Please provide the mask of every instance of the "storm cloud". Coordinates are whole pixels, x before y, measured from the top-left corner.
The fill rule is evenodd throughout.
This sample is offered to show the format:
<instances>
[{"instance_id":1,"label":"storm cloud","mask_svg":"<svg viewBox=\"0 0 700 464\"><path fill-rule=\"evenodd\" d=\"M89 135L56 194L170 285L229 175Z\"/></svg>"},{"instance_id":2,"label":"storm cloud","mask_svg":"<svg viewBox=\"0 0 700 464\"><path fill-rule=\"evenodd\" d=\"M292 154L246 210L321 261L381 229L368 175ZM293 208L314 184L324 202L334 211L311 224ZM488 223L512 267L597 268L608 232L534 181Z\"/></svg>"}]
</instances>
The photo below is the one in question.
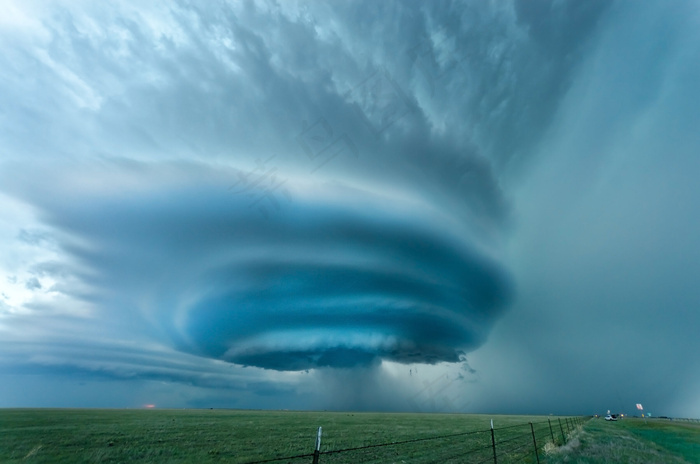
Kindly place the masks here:
<instances>
[{"instance_id":1,"label":"storm cloud","mask_svg":"<svg viewBox=\"0 0 700 464\"><path fill-rule=\"evenodd\" d=\"M95 182L95 172L71 172L70 178L90 176L93 185L83 189L73 183L67 199L53 189L64 181L51 169L50 195L25 178L18 182L45 221L75 242L59 244L86 274L83 280L107 306L114 297L124 302L122 312L132 310L168 333L177 349L240 364L282 370L302 370L321 366L342 367L373 364L383 359L406 363L457 362L461 354L480 345L511 297L511 285L503 268L468 241L436 211L400 198L388 198L337 185L313 186L311 195L289 185L290 203L282 210L266 216L250 205L248 197L232 194L228 186L238 173L193 166L131 164L128 176L133 189L122 192L120 183L111 184L124 168L115 163L103 181ZM138 298L151 298L156 304L138 308Z\"/></svg>"},{"instance_id":2,"label":"storm cloud","mask_svg":"<svg viewBox=\"0 0 700 464\"><path fill-rule=\"evenodd\" d=\"M671 415L697 410L698 362L687 358L687 349L696 347L698 222L694 209L698 119L697 10L692 3L515 0L506 2L225 2L203 6L184 1L100 4L10 2L0 24L0 288L0 374L11 376L7 405L37 405L37 378L52 380L67 395L71 379L114 386L130 382L169 405L404 409L579 413L649 401ZM596 380L616 378L613 389ZM371 386L373 394L349 392ZM165 394L160 382L176 389ZM80 404L78 397L59 404Z\"/></svg>"}]
</instances>

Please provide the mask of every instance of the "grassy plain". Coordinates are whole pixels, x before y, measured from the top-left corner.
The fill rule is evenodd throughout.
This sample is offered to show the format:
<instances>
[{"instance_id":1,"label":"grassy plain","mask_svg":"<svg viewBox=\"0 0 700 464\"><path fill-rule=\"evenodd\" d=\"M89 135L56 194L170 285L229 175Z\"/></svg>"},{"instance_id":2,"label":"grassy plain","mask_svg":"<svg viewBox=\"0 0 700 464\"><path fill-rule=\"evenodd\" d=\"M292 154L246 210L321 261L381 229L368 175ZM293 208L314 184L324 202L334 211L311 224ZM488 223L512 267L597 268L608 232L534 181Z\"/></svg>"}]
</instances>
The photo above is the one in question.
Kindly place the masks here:
<instances>
[{"instance_id":1,"label":"grassy plain","mask_svg":"<svg viewBox=\"0 0 700 464\"><path fill-rule=\"evenodd\" d=\"M592 464L613 462L618 463L700 463L700 423L692 423L662 419L627 418L616 422L607 422L602 419L590 420L568 445L549 455L543 462L552 463L578 463Z\"/></svg>"},{"instance_id":2,"label":"grassy plain","mask_svg":"<svg viewBox=\"0 0 700 464\"><path fill-rule=\"evenodd\" d=\"M0 409L0 463L115 463L138 462L161 463L245 463L301 455L295 459L285 459L275 462L310 463L318 426L323 426L321 464L493 462L489 419L494 420L498 462L536 462L531 434L534 428L541 463L700 463L700 424L656 419L628 419L609 423L601 419L575 422L584 424L582 429L574 428L572 420L548 416L516 416L445 414L396 414L374 413L213 410L134 410ZM552 436L559 446L567 439L566 446L552 447ZM371 446L406 441L395 445ZM337 453L332 451L367 448Z\"/></svg>"},{"instance_id":3,"label":"grassy plain","mask_svg":"<svg viewBox=\"0 0 700 464\"><path fill-rule=\"evenodd\" d=\"M313 450L318 426L323 426L322 451L326 452L363 446L479 431L468 434L381 447L321 455L320 463L465 462L465 454L472 449L467 463L492 459L490 419L494 420L500 462L534 460L529 422L535 422L540 447L550 434L546 416L497 416L450 414L414 414L209 410L92 410L0 409L0 463L112 463L135 462L174 463L201 463L220 462L243 463L280 457L311 454ZM277 462L310 463L312 458L307 457Z\"/></svg>"}]
</instances>

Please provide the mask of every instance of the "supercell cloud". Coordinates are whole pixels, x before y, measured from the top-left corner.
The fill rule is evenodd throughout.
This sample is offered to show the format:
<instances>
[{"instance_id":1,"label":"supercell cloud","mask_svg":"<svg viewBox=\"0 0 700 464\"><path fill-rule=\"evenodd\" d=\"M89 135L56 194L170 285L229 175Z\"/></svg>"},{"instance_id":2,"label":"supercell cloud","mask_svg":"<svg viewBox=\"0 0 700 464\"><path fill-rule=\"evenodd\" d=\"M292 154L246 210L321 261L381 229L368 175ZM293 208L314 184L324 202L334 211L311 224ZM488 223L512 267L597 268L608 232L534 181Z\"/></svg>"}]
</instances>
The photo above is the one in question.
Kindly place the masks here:
<instances>
[{"instance_id":1,"label":"supercell cloud","mask_svg":"<svg viewBox=\"0 0 700 464\"><path fill-rule=\"evenodd\" d=\"M698 11L692 2L522 1L497 2L222 2L207 6L188 1L102 4L10 2L0 22L0 371L4 378L1 405L136 405L407 409L586 413L643 402L671 415L698 415L698 366L681 347L698 348L691 327L697 327L698 219L694 212L698 120ZM47 381L57 393L53 399L40 392Z\"/></svg>"},{"instance_id":2,"label":"supercell cloud","mask_svg":"<svg viewBox=\"0 0 700 464\"><path fill-rule=\"evenodd\" d=\"M124 303L119 312L132 311L166 333L177 350L240 364L279 370L303 370L316 367L348 367L372 365L384 359L405 363L457 362L464 352L482 344L489 329L504 309L512 290L505 269L459 233L458 225L429 206L407 198L389 198L338 185L307 186L307 193L289 183L290 204L266 216L252 208L248 197L231 194L229 186L240 172L193 165L133 164L127 169L113 162L107 174L102 174L103 167L65 175L55 169L31 174L38 181L5 179L6 186L15 183L46 224L73 241L59 244L86 274L82 279L106 306L116 297ZM132 188L123 191L119 178L129 180ZM35 276L26 285L42 287ZM90 184L81 187L79 178L91 178ZM147 298L151 304L137 305L139 298ZM62 194L61 185L70 185L69 193Z\"/></svg>"}]
</instances>

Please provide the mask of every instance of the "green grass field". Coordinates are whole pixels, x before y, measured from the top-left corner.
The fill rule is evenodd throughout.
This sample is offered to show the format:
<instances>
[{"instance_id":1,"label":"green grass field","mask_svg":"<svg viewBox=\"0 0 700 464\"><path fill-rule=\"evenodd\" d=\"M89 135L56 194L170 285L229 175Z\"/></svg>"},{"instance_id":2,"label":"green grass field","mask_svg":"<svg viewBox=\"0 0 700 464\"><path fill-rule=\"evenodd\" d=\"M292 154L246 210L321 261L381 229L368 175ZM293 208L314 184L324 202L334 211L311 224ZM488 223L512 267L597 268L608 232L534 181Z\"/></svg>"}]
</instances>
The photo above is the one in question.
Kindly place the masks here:
<instances>
[{"instance_id":1,"label":"green grass field","mask_svg":"<svg viewBox=\"0 0 700 464\"><path fill-rule=\"evenodd\" d=\"M0 463L77 463L100 462L113 463L134 461L172 463L243 462L313 453L317 427L323 426L322 452L385 443L478 431L483 432L468 435L339 453L321 455L320 463L395 462L462 462L465 452L475 448L482 448L469 455L476 460L488 459L492 456L489 420L493 418L495 428L511 427L496 433L499 450L508 458L508 448L526 444L510 457L533 455L527 444L532 442L528 421L537 422L547 418L522 416L489 416L454 414L409 414L204 410L0 410ZM311 458L302 458L290 462L311 462Z\"/></svg>"},{"instance_id":2,"label":"green grass field","mask_svg":"<svg viewBox=\"0 0 700 464\"><path fill-rule=\"evenodd\" d=\"M600 420L587 421L582 431L573 433L574 439L561 451L545 454L541 448L551 448L551 435L560 445L574 425L562 418L562 428L557 418L549 417L554 425L550 430L547 416L497 416L454 414L412 414L208 410L82 410L0 409L0 463L119 463L123 462L198 463L222 462L239 463L313 453L317 427L323 426L321 463L408 463L493 462L489 419L494 420L498 462L536 462L529 423L533 421L541 462L611 462L605 457L632 440L645 445L634 449L639 456L666 456L675 459L656 462L692 462L692 456L698 452L697 425L675 425L670 429L648 425L633 427L637 423L632 420L610 424ZM408 443L327 454L331 451L401 441L412 441ZM311 456L276 462L311 463ZM655 462L648 460L621 460L620 462ZM436 439L431 438L454 434L459 435Z\"/></svg>"},{"instance_id":3,"label":"green grass field","mask_svg":"<svg viewBox=\"0 0 700 464\"><path fill-rule=\"evenodd\" d=\"M616 422L607 422L602 419L590 420L568 445L560 450L551 454L542 462L553 463L604 463L608 462L627 463L700 463L700 423L692 423L659 419L647 419L627 418Z\"/></svg>"}]
</instances>

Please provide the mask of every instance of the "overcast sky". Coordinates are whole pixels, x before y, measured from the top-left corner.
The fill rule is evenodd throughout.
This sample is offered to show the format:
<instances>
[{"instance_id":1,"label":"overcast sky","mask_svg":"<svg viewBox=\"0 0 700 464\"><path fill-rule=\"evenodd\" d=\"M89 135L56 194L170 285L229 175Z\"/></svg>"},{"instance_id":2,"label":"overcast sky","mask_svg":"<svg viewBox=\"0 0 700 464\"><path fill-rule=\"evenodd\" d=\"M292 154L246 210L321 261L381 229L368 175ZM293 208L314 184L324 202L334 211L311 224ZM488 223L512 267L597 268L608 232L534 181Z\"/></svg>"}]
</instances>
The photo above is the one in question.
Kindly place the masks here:
<instances>
[{"instance_id":1,"label":"overcast sky","mask_svg":"<svg viewBox=\"0 0 700 464\"><path fill-rule=\"evenodd\" d=\"M169 407L216 407L592 414L613 410L633 413L636 402L653 414L700 417L700 181L700 9L696 1L373 1L116 2L3 1L0 29L0 406Z\"/></svg>"}]
</instances>

